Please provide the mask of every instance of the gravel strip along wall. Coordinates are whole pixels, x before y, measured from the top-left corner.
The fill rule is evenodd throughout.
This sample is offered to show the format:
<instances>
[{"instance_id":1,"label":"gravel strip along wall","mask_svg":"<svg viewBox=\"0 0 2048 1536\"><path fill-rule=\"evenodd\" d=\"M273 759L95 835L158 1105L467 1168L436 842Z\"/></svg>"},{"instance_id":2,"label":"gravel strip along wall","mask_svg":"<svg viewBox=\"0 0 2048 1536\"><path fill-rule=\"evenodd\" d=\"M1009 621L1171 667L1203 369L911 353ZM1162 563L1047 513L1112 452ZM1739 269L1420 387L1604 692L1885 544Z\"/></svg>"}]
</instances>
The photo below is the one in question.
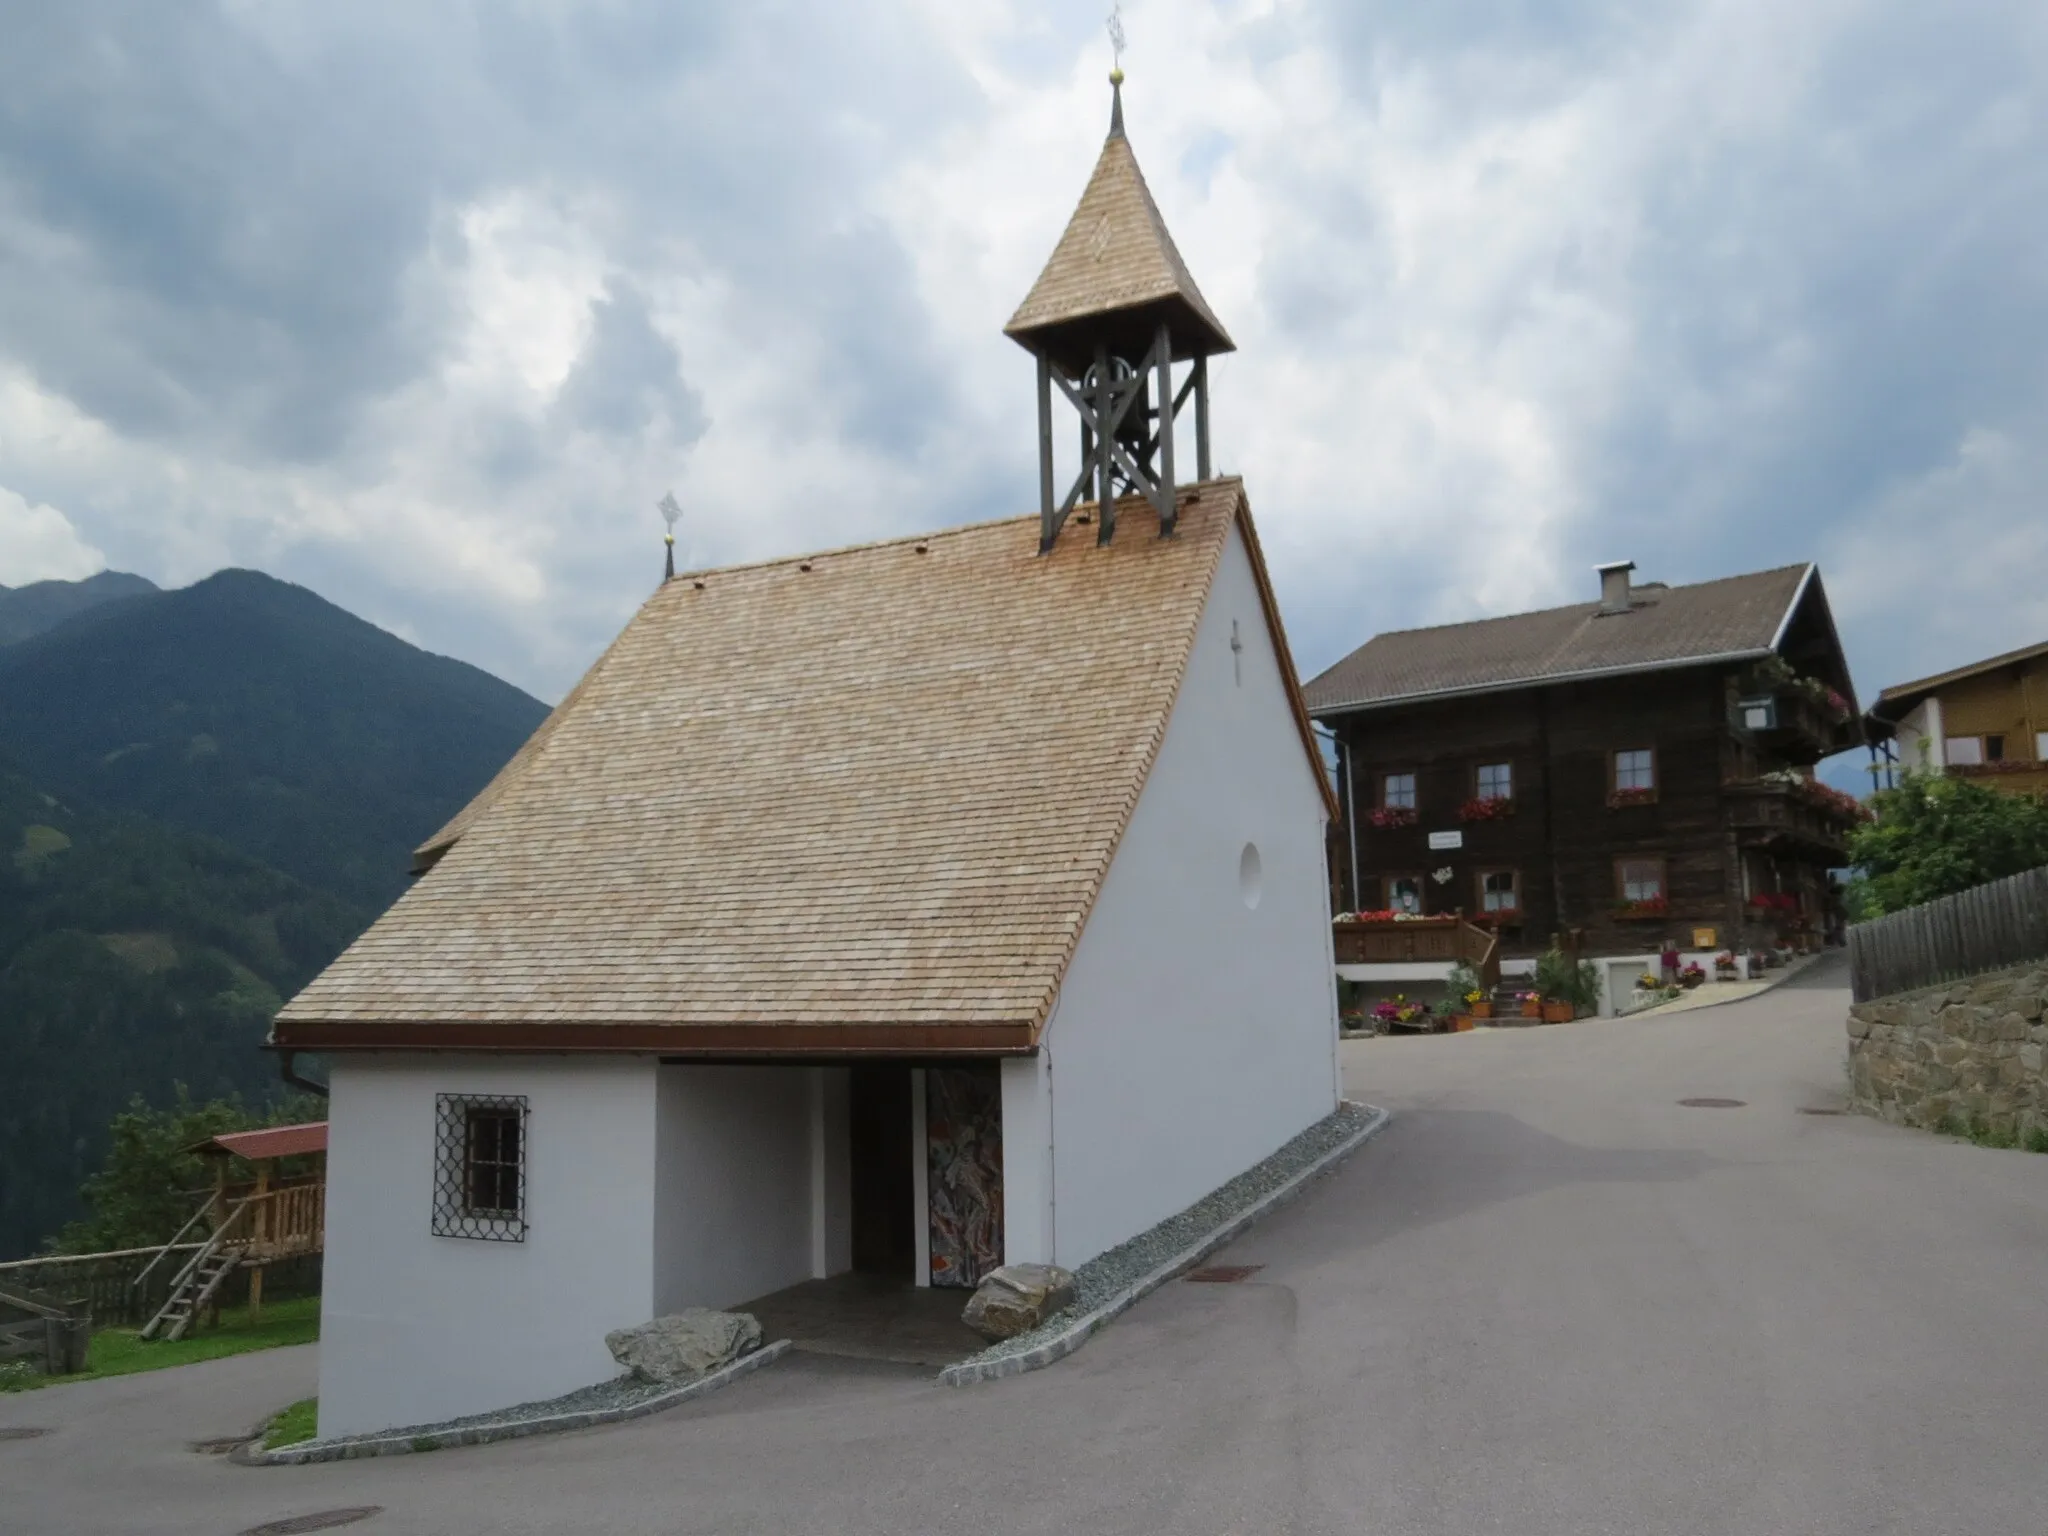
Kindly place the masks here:
<instances>
[{"instance_id":1,"label":"gravel strip along wall","mask_svg":"<svg viewBox=\"0 0 2048 1536\"><path fill-rule=\"evenodd\" d=\"M1222 1247L1380 1131L1390 1118L1387 1110L1346 1101L1334 1113L1307 1129L1269 1157L1178 1214L1082 1265L1076 1272L1077 1303L1033 1330L995 1345L941 1371L938 1380L954 1387L1011 1376L1049 1365L1078 1349L1088 1338L1144 1296Z\"/></svg>"},{"instance_id":2,"label":"gravel strip along wall","mask_svg":"<svg viewBox=\"0 0 2048 1536\"><path fill-rule=\"evenodd\" d=\"M235 1457L248 1465L291 1465L421 1452L597 1426L647 1416L698 1398L771 1363L792 1348L791 1340L774 1341L719 1370L680 1387L642 1383L625 1376L550 1400L425 1426L412 1427L265 1450L257 1443Z\"/></svg>"}]
</instances>

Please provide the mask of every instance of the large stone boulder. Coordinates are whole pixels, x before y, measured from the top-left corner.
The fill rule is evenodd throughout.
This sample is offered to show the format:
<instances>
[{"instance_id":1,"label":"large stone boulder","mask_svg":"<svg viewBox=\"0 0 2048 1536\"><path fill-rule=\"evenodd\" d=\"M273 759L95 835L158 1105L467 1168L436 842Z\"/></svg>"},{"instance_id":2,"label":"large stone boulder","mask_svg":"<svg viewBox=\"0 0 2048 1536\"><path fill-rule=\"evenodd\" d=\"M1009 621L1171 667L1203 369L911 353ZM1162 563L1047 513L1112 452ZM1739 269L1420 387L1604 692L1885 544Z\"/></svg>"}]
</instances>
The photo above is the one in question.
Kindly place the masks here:
<instances>
[{"instance_id":1,"label":"large stone boulder","mask_svg":"<svg viewBox=\"0 0 2048 1536\"><path fill-rule=\"evenodd\" d=\"M1027 1263L1003 1266L991 1272L981 1283L964 1308L963 1321L983 1336L997 1342L1030 1330L1062 1310L1073 1305L1076 1299L1075 1278L1070 1271L1051 1265Z\"/></svg>"},{"instance_id":2,"label":"large stone boulder","mask_svg":"<svg viewBox=\"0 0 2048 1536\"><path fill-rule=\"evenodd\" d=\"M605 1341L614 1358L640 1380L653 1383L689 1381L722 1367L760 1347L763 1335L759 1322L749 1314L691 1308L638 1326L607 1333Z\"/></svg>"}]
</instances>

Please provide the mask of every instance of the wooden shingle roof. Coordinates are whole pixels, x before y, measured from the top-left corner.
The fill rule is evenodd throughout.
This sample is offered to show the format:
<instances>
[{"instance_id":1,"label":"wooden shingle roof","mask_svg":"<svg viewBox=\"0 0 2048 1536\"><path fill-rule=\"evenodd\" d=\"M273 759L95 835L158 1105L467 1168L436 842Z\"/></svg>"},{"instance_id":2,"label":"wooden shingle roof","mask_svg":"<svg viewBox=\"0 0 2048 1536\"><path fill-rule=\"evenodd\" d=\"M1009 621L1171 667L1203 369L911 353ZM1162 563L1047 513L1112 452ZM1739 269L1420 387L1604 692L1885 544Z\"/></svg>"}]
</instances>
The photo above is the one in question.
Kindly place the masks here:
<instances>
[{"instance_id":1,"label":"wooden shingle roof","mask_svg":"<svg viewBox=\"0 0 2048 1536\"><path fill-rule=\"evenodd\" d=\"M1768 652L1783 631L1815 568L1796 565L1689 585L1636 587L1636 603L1627 613L1603 614L1597 602L1451 625L1379 634L1309 682L1303 690L1311 712L1318 717L1412 701L1633 671L1658 670Z\"/></svg>"},{"instance_id":2,"label":"wooden shingle roof","mask_svg":"<svg viewBox=\"0 0 2048 1536\"><path fill-rule=\"evenodd\" d=\"M427 873L277 1017L273 1042L298 1048L632 1049L703 1055L991 1052L1031 1049L1160 743L1230 528L1242 527L1288 678L1293 675L1238 481L1183 490L1178 538L1162 540L1144 501L1126 499L1111 546L1072 536L1040 558L1035 516L683 577L662 586L498 779L422 850ZM1296 696L1304 752L1316 751Z\"/></svg>"},{"instance_id":3,"label":"wooden shingle roof","mask_svg":"<svg viewBox=\"0 0 2048 1536\"><path fill-rule=\"evenodd\" d=\"M1135 357L1150 343L1150 328L1163 320L1171 327L1176 358L1232 351L1235 345L1201 294L1168 231L1118 118L1104 145L1092 175L1062 237L1004 332L1031 350L1046 352L1071 375L1086 367L1095 337L1102 336Z\"/></svg>"}]
</instances>

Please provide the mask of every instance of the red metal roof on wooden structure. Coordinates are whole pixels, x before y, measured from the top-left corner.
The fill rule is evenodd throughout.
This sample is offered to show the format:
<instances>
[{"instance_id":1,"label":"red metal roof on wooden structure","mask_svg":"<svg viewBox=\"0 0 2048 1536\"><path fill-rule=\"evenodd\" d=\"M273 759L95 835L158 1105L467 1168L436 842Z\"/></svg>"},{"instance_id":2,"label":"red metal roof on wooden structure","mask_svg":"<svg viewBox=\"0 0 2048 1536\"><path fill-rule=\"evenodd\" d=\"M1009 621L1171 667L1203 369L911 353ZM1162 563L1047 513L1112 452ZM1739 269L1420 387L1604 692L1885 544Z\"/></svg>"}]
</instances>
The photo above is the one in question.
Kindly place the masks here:
<instances>
[{"instance_id":1,"label":"red metal roof on wooden structure","mask_svg":"<svg viewBox=\"0 0 2048 1536\"><path fill-rule=\"evenodd\" d=\"M252 1161L257 1161L327 1151L328 1122L322 1121L221 1134L197 1145L193 1150L202 1154L231 1155Z\"/></svg>"}]
</instances>

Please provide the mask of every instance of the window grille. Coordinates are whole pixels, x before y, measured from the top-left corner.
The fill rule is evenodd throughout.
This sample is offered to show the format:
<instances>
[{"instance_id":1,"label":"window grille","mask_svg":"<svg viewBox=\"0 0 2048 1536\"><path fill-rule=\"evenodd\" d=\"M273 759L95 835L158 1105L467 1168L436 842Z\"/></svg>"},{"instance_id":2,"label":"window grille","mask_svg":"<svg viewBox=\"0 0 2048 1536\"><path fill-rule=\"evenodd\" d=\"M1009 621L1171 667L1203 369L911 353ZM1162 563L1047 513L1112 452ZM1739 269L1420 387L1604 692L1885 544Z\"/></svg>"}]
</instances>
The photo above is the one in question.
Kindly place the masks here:
<instances>
[{"instance_id":1,"label":"window grille","mask_svg":"<svg viewBox=\"0 0 2048 1536\"><path fill-rule=\"evenodd\" d=\"M432 1234L495 1241L523 1241L526 1234L526 1096L436 1095L436 1167Z\"/></svg>"},{"instance_id":2,"label":"window grille","mask_svg":"<svg viewBox=\"0 0 2048 1536\"><path fill-rule=\"evenodd\" d=\"M1416 809L1416 776L1412 773L1385 774L1383 785L1383 806L1388 809Z\"/></svg>"},{"instance_id":3,"label":"window grille","mask_svg":"<svg viewBox=\"0 0 2048 1536\"><path fill-rule=\"evenodd\" d=\"M1513 798L1513 773L1511 763L1481 764L1477 771L1477 798L1481 800L1509 800Z\"/></svg>"}]
</instances>

